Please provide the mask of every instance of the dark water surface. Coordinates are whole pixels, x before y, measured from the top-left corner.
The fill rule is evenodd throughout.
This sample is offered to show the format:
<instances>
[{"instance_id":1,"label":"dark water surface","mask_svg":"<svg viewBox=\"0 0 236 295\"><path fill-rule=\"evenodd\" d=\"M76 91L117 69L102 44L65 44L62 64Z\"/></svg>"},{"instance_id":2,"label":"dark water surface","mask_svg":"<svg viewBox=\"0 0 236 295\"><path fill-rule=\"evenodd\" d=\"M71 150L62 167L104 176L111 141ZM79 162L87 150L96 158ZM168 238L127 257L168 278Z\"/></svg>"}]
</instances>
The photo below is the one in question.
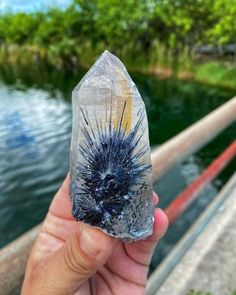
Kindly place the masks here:
<instances>
[{"instance_id":1,"label":"dark water surface","mask_svg":"<svg viewBox=\"0 0 236 295\"><path fill-rule=\"evenodd\" d=\"M79 81L84 73L81 69L78 73L67 73L44 68L27 69L23 67L14 68L6 67L0 69L0 248L42 220L46 214L50 201L68 171L71 124L71 91ZM159 145L225 102L234 95L233 91L207 86L191 82L182 82L174 80L159 80L155 77L137 74L132 75L146 103L150 125L150 139L153 147ZM199 152L174 167L160 179L155 188L160 197L160 206L164 207L182 190L225 148L235 139L236 130L235 126L231 126L213 142ZM155 267L168 252L207 205L221 187L234 171L235 163L232 162L214 182L208 185L200 197L182 217L171 227L155 253L151 268Z\"/></svg>"}]
</instances>

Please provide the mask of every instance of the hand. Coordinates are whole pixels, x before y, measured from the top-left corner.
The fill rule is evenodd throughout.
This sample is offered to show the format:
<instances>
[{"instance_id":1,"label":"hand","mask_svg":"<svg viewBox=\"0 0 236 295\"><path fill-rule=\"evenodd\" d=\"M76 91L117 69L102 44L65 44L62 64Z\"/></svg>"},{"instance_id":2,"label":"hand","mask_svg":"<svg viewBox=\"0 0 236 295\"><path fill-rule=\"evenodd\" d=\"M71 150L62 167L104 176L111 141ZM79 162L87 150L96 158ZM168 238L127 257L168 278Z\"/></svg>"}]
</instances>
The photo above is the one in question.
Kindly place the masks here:
<instances>
[{"instance_id":1,"label":"hand","mask_svg":"<svg viewBox=\"0 0 236 295\"><path fill-rule=\"evenodd\" d=\"M55 295L96 294L109 295L107 294L124 295L129 294L140 295L144 294L147 281L147 276L149 265L154 248L157 242L164 234L167 228L168 221L164 212L160 209L155 209L154 216L154 232L148 239L129 244L123 243L117 239L110 237L101 231L74 220L71 214L71 205L69 197L69 177L67 177L62 186L52 201L49 211L43 223L41 230L33 247L29 258L22 290L22 295ZM157 203L158 199L156 194L154 194L154 202Z\"/></svg>"}]
</instances>

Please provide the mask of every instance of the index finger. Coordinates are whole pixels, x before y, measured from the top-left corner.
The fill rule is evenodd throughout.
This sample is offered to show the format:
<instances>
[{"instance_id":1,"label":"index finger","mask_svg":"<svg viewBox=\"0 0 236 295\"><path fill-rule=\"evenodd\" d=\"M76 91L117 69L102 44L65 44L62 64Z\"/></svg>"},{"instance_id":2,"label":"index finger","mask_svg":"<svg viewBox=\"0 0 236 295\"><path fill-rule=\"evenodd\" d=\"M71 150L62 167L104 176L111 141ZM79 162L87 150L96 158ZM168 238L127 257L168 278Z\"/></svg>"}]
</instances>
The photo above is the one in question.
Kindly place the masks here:
<instances>
[{"instance_id":1,"label":"index finger","mask_svg":"<svg viewBox=\"0 0 236 295\"><path fill-rule=\"evenodd\" d=\"M65 219L69 219L73 220L74 219L71 213L72 209L72 205L70 200L69 191L69 180L70 178L69 173L68 173L62 185L56 194L50 206L49 210L52 214L62 218Z\"/></svg>"}]
</instances>

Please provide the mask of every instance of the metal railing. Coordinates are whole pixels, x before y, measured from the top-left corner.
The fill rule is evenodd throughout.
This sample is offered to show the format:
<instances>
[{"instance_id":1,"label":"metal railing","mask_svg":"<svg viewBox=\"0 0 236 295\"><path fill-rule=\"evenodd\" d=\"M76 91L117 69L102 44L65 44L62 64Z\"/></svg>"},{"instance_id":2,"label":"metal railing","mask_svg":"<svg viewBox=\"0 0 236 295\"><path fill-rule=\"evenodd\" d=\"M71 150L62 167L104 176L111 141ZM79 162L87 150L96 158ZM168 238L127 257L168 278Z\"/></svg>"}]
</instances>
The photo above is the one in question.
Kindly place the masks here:
<instances>
[{"instance_id":1,"label":"metal railing","mask_svg":"<svg viewBox=\"0 0 236 295\"><path fill-rule=\"evenodd\" d=\"M201 191L206 185L208 183L214 179L232 160L236 155L236 140L235 140L199 175L195 180L170 203L165 210L168 217L170 223L173 223L190 205L199 195Z\"/></svg>"},{"instance_id":2,"label":"metal railing","mask_svg":"<svg viewBox=\"0 0 236 295\"><path fill-rule=\"evenodd\" d=\"M200 216L195 223L194 223L168 255L158 267L151 275L148 281L146 292L147 295L151 295L158 294L158 290L166 280L168 276L171 272L178 264L181 260L185 254L191 247L197 238L203 231L214 216L218 211L224 204L225 200L229 197L233 190L236 186L236 173L234 173L218 194L209 205L206 209Z\"/></svg>"}]
</instances>

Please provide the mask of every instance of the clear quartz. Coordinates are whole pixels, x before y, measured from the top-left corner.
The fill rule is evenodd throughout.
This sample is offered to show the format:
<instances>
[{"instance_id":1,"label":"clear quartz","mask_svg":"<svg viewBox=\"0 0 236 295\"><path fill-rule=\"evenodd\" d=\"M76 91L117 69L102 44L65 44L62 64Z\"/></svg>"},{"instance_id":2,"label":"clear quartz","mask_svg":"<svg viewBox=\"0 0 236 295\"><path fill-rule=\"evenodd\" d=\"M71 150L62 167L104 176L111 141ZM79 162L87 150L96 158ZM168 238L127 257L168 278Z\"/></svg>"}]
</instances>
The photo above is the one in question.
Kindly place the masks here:
<instances>
[{"instance_id":1,"label":"clear quartz","mask_svg":"<svg viewBox=\"0 0 236 295\"><path fill-rule=\"evenodd\" d=\"M72 93L73 110L70 174L70 193L72 204L72 213L75 219L99 228L108 234L126 241L133 241L146 238L152 233L153 221L153 210L152 183L148 124L147 117L144 103L135 85L121 61L115 56L107 51L105 51L87 73L76 87Z\"/></svg>"}]
</instances>

